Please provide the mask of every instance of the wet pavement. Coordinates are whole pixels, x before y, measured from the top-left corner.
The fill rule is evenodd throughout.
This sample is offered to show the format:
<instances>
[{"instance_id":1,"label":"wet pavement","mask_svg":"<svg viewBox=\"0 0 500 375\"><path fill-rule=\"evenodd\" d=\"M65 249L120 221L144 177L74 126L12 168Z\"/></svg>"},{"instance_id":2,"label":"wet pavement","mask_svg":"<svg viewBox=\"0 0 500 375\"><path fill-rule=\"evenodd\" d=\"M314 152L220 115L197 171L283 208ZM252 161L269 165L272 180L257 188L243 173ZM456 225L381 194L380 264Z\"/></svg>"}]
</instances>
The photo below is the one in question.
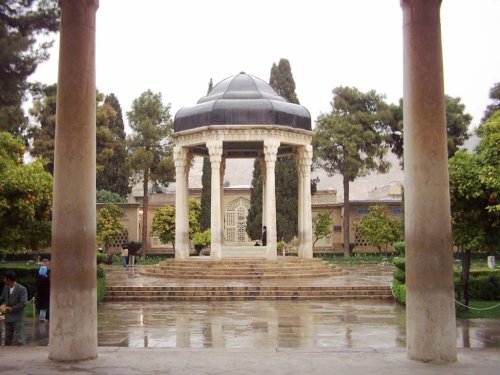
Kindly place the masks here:
<instances>
[{"instance_id":1,"label":"wet pavement","mask_svg":"<svg viewBox=\"0 0 500 375\"><path fill-rule=\"evenodd\" d=\"M339 350L380 350L405 347L405 308L396 302L375 300L319 301L302 301L265 300L259 301L198 302L128 303L101 303L98 307L98 341L100 346L139 348L206 349L316 349ZM165 279L141 276L135 270L113 267L107 271L107 285L198 285L309 285L389 285L391 278L384 269L376 276L372 270L351 267L350 275L340 277L320 279L270 280L185 280ZM500 319L457 320L457 347L462 348L500 348ZM26 323L26 329L28 345L48 345L48 325L29 318Z\"/></svg>"}]
</instances>

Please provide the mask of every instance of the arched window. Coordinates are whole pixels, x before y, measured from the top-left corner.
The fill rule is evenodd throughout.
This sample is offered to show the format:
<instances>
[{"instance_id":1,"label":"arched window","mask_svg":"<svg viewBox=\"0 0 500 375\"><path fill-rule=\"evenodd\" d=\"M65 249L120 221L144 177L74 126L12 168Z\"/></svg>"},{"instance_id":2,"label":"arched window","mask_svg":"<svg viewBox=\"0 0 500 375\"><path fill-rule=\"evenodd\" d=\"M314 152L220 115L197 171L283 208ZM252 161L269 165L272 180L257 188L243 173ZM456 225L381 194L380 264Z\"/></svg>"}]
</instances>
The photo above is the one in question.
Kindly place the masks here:
<instances>
[{"instance_id":1,"label":"arched window","mask_svg":"<svg viewBox=\"0 0 500 375\"><path fill-rule=\"evenodd\" d=\"M243 198L239 198L227 204L225 212L225 239L226 243L241 244L246 244L250 242L250 239L246 233L247 217L250 206L250 201Z\"/></svg>"}]
</instances>

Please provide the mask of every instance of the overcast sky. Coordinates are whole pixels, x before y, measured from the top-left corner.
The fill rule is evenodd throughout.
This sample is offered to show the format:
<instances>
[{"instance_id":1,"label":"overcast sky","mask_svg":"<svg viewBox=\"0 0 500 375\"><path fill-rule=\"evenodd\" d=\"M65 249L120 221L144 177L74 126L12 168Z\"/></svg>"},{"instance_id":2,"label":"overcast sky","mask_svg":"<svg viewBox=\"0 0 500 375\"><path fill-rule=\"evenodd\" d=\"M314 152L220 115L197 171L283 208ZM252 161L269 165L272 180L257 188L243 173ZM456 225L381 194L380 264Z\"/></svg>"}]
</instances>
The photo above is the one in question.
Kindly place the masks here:
<instances>
[{"instance_id":1,"label":"overcast sky","mask_svg":"<svg viewBox=\"0 0 500 375\"><path fill-rule=\"evenodd\" d=\"M314 121L321 112L329 112L333 88L341 85L358 87L362 91L373 89L386 95L389 102L397 102L402 95L402 12L398 0L254 0L250 1L226 0L101 0L97 14L97 88L105 94L113 93L118 97L125 115L134 99L147 89L162 93L164 103L171 103L173 116L181 107L194 105L206 92L209 79L213 78L214 83L243 71L268 81L272 64L282 58L289 59L296 84L296 91L301 104L308 108ZM489 100L487 94L494 83L500 81L500 0L443 0L441 12L445 75L445 90L448 95L461 97L468 113L474 116L473 126L477 125ZM56 41L49 61L41 65L31 79L50 84L57 81L58 42Z\"/></svg>"}]
</instances>

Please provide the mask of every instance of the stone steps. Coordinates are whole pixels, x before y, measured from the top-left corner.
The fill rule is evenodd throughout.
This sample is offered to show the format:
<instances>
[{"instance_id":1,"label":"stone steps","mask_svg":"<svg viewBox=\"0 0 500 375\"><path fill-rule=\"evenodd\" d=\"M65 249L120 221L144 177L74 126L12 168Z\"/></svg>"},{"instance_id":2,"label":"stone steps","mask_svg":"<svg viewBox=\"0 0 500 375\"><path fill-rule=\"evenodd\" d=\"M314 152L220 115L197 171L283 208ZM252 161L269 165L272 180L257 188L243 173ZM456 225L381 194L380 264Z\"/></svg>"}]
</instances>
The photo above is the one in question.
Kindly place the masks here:
<instances>
[{"instance_id":1,"label":"stone steps","mask_svg":"<svg viewBox=\"0 0 500 375\"><path fill-rule=\"evenodd\" d=\"M219 261L214 261L204 258L195 258L187 260L178 260L172 259L162 262L158 265L145 267L139 270L140 275L168 278L211 279L263 279L321 277L328 277L345 275L347 273L339 267L323 261L319 259L303 259L292 257L287 257L276 261L268 261L264 259L246 258L230 258Z\"/></svg>"},{"instance_id":2,"label":"stone steps","mask_svg":"<svg viewBox=\"0 0 500 375\"><path fill-rule=\"evenodd\" d=\"M285 287L275 286L271 287L233 286L205 287L178 287L158 286L156 287L108 287L104 298L104 302L161 301L223 301L246 300L320 300L369 299L376 299L389 300L393 298L389 286L344 286L322 287Z\"/></svg>"}]
</instances>

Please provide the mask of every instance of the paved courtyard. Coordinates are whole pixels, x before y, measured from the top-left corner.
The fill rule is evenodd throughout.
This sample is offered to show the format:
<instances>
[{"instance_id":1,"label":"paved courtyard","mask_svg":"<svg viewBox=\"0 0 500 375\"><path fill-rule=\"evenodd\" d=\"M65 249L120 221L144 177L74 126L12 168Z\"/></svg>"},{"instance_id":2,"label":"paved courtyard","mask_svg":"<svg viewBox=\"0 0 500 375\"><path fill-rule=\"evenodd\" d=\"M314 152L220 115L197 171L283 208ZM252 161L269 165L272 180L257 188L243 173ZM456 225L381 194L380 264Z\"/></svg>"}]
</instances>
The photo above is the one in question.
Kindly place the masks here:
<instances>
[{"instance_id":1,"label":"paved courtyard","mask_svg":"<svg viewBox=\"0 0 500 375\"><path fill-rule=\"evenodd\" d=\"M459 349L459 362L446 365L427 365L406 360L405 344L405 308L394 301L361 300L335 301L261 301L130 303L101 303L98 308L98 327L99 357L95 360L71 364L56 363L48 360L48 324L40 324L35 320L27 319L28 346L24 347L3 347L0 351L0 373L5 374L264 374L359 374L367 372L371 374L497 374L500 367L500 320L457 320L457 345ZM385 285L391 282L390 272L385 268L349 266L350 275L325 279L265 280L169 280L141 276L133 269L112 266L107 271L109 285L204 285L208 283L220 285L270 285L270 283L284 285Z\"/></svg>"}]
</instances>

